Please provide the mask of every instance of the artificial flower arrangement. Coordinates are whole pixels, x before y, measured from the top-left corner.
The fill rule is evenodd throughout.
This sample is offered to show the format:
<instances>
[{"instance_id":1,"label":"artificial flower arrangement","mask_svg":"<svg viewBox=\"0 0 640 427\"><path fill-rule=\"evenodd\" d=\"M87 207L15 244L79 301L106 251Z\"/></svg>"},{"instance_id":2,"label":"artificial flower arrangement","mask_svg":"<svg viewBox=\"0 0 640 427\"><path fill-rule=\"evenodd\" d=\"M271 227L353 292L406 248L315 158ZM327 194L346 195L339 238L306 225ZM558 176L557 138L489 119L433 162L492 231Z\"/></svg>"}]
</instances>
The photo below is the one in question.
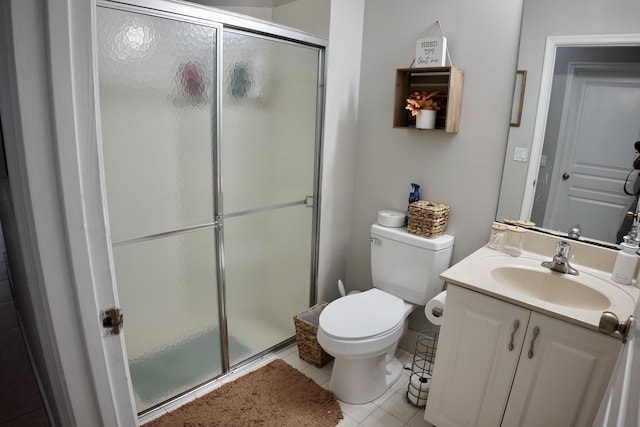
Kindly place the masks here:
<instances>
[{"instance_id":1,"label":"artificial flower arrangement","mask_svg":"<svg viewBox=\"0 0 640 427\"><path fill-rule=\"evenodd\" d=\"M416 116L421 114L420 110L438 110L442 109L443 105L439 100L435 98L439 91L433 91L429 92L425 91L420 92L416 91L409 95L409 98L406 99L407 104L405 109L410 110L412 116Z\"/></svg>"}]
</instances>

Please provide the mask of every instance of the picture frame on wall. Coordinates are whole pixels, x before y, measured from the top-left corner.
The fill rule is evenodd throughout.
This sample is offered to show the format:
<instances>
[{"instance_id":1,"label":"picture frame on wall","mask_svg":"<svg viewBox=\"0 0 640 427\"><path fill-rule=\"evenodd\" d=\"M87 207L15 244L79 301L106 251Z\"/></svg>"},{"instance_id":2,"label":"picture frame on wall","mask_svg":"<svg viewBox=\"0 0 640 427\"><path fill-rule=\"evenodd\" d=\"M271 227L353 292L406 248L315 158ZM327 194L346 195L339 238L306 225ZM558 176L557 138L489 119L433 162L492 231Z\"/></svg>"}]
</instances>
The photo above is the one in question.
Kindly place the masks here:
<instances>
[{"instance_id":1,"label":"picture frame on wall","mask_svg":"<svg viewBox=\"0 0 640 427\"><path fill-rule=\"evenodd\" d=\"M511 121L510 125L513 127L519 127L521 123L524 97L526 82L527 70L517 70L516 75L515 87L512 108L511 117Z\"/></svg>"}]
</instances>

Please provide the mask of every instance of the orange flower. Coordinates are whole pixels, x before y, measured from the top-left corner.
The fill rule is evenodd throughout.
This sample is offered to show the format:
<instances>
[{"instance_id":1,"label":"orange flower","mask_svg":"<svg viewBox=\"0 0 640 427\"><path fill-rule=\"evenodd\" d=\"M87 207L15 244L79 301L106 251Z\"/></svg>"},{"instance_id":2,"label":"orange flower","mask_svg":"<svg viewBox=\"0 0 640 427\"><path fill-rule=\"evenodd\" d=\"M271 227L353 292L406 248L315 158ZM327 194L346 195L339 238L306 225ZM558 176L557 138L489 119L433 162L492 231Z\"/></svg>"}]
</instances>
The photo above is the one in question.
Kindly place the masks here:
<instances>
[{"instance_id":1,"label":"orange flower","mask_svg":"<svg viewBox=\"0 0 640 427\"><path fill-rule=\"evenodd\" d=\"M441 101L435 98L439 91L434 91L430 92L424 91L420 92L416 91L409 95L409 99L406 99L407 104L405 109L410 110L412 116L416 116L420 114L420 110L424 109L427 110L440 110L443 106Z\"/></svg>"}]
</instances>

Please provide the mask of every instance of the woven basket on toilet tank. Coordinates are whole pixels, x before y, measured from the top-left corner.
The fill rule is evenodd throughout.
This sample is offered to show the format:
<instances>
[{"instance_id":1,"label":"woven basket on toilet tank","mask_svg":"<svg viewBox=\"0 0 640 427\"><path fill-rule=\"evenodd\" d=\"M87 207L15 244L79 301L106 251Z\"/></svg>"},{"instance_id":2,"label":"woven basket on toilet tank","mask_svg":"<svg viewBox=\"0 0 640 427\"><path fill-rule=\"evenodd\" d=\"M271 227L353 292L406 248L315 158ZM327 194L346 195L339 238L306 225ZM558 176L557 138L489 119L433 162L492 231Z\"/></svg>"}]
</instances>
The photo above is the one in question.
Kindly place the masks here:
<instances>
[{"instance_id":1,"label":"woven basket on toilet tank","mask_svg":"<svg viewBox=\"0 0 640 427\"><path fill-rule=\"evenodd\" d=\"M435 238L445 234L448 220L450 206L423 200L420 200L409 204L409 217L407 227L407 232L416 235L427 238Z\"/></svg>"}]
</instances>

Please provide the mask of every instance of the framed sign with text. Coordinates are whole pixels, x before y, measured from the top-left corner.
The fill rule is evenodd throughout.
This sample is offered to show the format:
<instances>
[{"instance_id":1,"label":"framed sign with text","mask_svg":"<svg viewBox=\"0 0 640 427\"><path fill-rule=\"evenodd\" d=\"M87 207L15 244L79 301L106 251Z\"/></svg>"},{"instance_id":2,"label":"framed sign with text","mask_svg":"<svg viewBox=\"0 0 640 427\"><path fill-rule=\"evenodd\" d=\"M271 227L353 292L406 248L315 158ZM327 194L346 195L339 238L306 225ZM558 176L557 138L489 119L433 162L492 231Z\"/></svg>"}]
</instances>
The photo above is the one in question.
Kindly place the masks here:
<instances>
[{"instance_id":1,"label":"framed sign with text","mask_svg":"<svg viewBox=\"0 0 640 427\"><path fill-rule=\"evenodd\" d=\"M418 39L416 43L415 67L437 67L446 65L446 45L447 41L445 36L440 37L431 37Z\"/></svg>"}]
</instances>

